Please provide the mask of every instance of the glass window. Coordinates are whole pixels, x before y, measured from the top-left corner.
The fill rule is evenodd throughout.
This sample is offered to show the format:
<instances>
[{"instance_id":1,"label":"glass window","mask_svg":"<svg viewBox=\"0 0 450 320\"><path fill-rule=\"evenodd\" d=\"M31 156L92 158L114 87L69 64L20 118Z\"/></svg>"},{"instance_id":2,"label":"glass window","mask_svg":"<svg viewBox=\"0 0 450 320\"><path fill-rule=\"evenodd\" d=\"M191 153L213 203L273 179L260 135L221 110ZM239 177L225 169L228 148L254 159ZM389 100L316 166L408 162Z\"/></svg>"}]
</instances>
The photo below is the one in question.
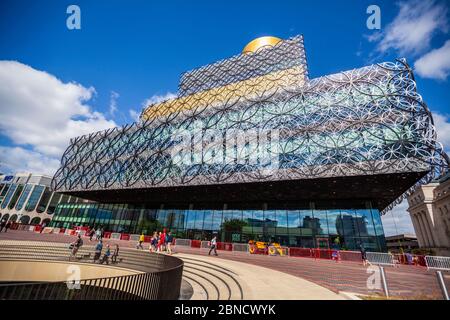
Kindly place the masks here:
<instances>
[{"instance_id":1,"label":"glass window","mask_svg":"<svg viewBox=\"0 0 450 320\"><path fill-rule=\"evenodd\" d=\"M211 230L213 230L212 225L213 227L213 211L211 210L205 210L204 213L204 219L203 230L213 231Z\"/></svg>"},{"instance_id":2,"label":"glass window","mask_svg":"<svg viewBox=\"0 0 450 320\"><path fill-rule=\"evenodd\" d=\"M35 225L40 224L41 218L39 217L34 217L31 221L30 223L31 225Z\"/></svg>"},{"instance_id":3,"label":"glass window","mask_svg":"<svg viewBox=\"0 0 450 320\"><path fill-rule=\"evenodd\" d=\"M53 213L55 209L58 204L61 197L61 194L57 193L53 193L53 195L48 206L47 210L47 214L53 214ZM60 201L62 202L60 203L66 203L64 202Z\"/></svg>"},{"instance_id":4,"label":"glass window","mask_svg":"<svg viewBox=\"0 0 450 320\"><path fill-rule=\"evenodd\" d=\"M14 194L11 199L10 203L8 204L8 208L11 209L13 209L16 203L24 188L24 185L18 185L18 186L15 191Z\"/></svg>"},{"instance_id":5,"label":"glass window","mask_svg":"<svg viewBox=\"0 0 450 320\"><path fill-rule=\"evenodd\" d=\"M371 209L372 217L374 226L375 226L376 237L378 245L378 250L381 251L385 251L387 247L386 244L385 238L384 231L379 210L375 209Z\"/></svg>"},{"instance_id":6,"label":"glass window","mask_svg":"<svg viewBox=\"0 0 450 320\"><path fill-rule=\"evenodd\" d=\"M340 249L342 248L343 240L344 240L343 236L344 236L343 232L341 214L340 210L328 210L327 213L328 228L330 241L330 247L334 249Z\"/></svg>"},{"instance_id":7,"label":"glass window","mask_svg":"<svg viewBox=\"0 0 450 320\"><path fill-rule=\"evenodd\" d=\"M242 231L244 227L247 223L242 220L242 210L223 210L223 220L221 236L221 241L228 242L241 242L241 237Z\"/></svg>"},{"instance_id":8,"label":"glass window","mask_svg":"<svg viewBox=\"0 0 450 320\"><path fill-rule=\"evenodd\" d=\"M197 230L201 230L203 229L204 215L204 210L195 210L196 212L195 225L195 229Z\"/></svg>"},{"instance_id":9,"label":"glass window","mask_svg":"<svg viewBox=\"0 0 450 320\"><path fill-rule=\"evenodd\" d=\"M359 237L359 229L358 224L360 224L362 220L363 219L357 219L355 215L354 214L354 210L342 210L341 213L341 222L343 230L343 233L344 237Z\"/></svg>"},{"instance_id":10,"label":"glass window","mask_svg":"<svg viewBox=\"0 0 450 320\"><path fill-rule=\"evenodd\" d=\"M301 231L302 221L301 223L300 218L299 211L295 210L291 210L287 211L287 222L289 238L289 242L288 245L291 246L299 246L301 245L300 241Z\"/></svg>"},{"instance_id":11,"label":"glass window","mask_svg":"<svg viewBox=\"0 0 450 320\"><path fill-rule=\"evenodd\" d=\"M314 210L313 213L313 217L309 220L308 221L309 227L313 230L313 234L321 236L324 235L328 235L328 234L327 211L325 210Z\"/></svg>"},{"instance_id":12,"label":"glass window","mask_svg":"<svg viewBox=\"0 0 450 320\"><path fill-rule=\"evenodd\" d=\"M278 223L276 210L265 210L263 214L264 214L264 224L262 225L263 229L263 233L264 241L266 241L275 242L276 230Z\"/></svg>"},{"instance_id":13,"label":"glass window","mask_svg":"<svg viewBox=\"0 0 450 320\"><path fill-rule=\"evenodd\" d=\"M288 220L287 214L288 216L288 211L284 210L278 210L276 213L277 221L276 234L276 238L277 242L286 247L289 243Z\"/></svg>"},{"instance_id":14,"label":"glass window","mask_svg":"<svg viewBox=\"0 0 450 320\"><path fill-rule=\"evenodd\" d=\"M29 184L27 184L24 189L24 190L21 195L16 205L16 210L21 210L30 192L33 187L33 185Z\"/></svg>"},{"instance_id":15,"label":"glass window","mask_svg":"<svg viewBox=\"0 0 450 320\"><path fill-rule=\"evenodd\" d=\"M196 210L186 210L187 215L186 228L187 229L191 230L195 229L195 228Z\"/></svg>"},{"instance_id":16,"label":"glass window","mask_svg":"<svg viewBox=\"0 0 450 320\"><path fill-rule=\"evenodd\" d=\"M0 196L5 196L10 187L10 186L9 184L5 184L4 188L3 188L1 193Z\"/></svg>"},{"instance_id":17,"label":"glass window","mask_svg":"<svg viewBox=\"0 0 450 320\"><path fill-rule=\"evenodd\" d=\"M33 211L34 210L39 199L44 189L44 186L38 185L36 186L35 186L25 207L25 210L29 212ZM36 211L39 213L43 212L43 210L41 211ZM45 188L48 189L48 188L49 187Z\"/></svg>"},{"instance_id":18,"label":"glass window","mask_svg":"<svg viewBox=\"0 0 450 320\"><path fill-rule=\"evenodd\" d=\"M157 219L161 226L166 226L167 224L167 210L163 209L161 209L157 211Z\"/></svg>"},{"instance_id":19,"label":"glass window","mask_svg":"<svg viewBox=\"0 0 450 320\"><path fill-rule=\"evenodd\" d=\"M243 223L242 230L241 238L241 242L247 243L249 240L253 240L254 236L252 227L253 215L253 211L249 210L243 210L242 213L242 219Z\"/></svg>"},{"instance_id":20,"label":"glass window","mask_svg":"<svg viewBox=\"0 0 450 320\"><path fill-rule=\"evenodd\" d=\"M355 210L355 218L360 237L374 236L376 235L375 226L374 228L374 223L370 209L357 209L359 210Z\"/></svg>"},{"instance_id":21,"label":"glass window","mask_svg":"<svg viewBox=\"0 0 450 320\"><path fill-rule=\"evenodd\" d=\"M5 196L1 206L2 209L5 209L7 206L9 202L17 187L17 185L16 184L12 184Z\"/></svg>"},{"instance_id":22,"label":"glass window","mask_svg":"<svg viewBox=\"0 0 450 320\"><path fill-rule=\"evenodd\" d=\"M219 231L222 225L223 213L221 210L215 210L213 213L212 230Z\"/></svg>"}]
</instances>

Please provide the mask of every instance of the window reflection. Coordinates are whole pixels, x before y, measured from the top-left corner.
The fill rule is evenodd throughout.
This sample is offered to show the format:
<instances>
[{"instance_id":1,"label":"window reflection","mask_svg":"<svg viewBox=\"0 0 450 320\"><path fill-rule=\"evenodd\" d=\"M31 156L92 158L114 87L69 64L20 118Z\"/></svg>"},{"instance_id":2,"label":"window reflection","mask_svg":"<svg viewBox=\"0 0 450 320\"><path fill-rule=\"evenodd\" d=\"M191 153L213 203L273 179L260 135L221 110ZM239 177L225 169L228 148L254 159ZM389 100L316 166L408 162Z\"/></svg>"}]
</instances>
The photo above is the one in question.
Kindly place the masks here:
<instances>
[{"instance_id":1,"label":"window reflection","mask_svg":"<svg viewBox=\"0 0 450 320\"><path fill-rule=\"evenodd\" d=\"M176 238L185 238L203 240L210 240L215 234L221 242L241 242L245 243L251 240L277 242L284 246L289 246L311 248L315 247L357 250L362 242L368 250L380 250L385 248L383 232L378 211L368 209L322 210L193 210L171 209L149 209L132 205L114 204L60 203L57 208L55 217L51 224L62 224L68 226L74 224L84 224L98 227L103 226L106 230L118 232L151 234L155 230L162 231L163 227L172 231Z\"/></svg>"}]
</instances>

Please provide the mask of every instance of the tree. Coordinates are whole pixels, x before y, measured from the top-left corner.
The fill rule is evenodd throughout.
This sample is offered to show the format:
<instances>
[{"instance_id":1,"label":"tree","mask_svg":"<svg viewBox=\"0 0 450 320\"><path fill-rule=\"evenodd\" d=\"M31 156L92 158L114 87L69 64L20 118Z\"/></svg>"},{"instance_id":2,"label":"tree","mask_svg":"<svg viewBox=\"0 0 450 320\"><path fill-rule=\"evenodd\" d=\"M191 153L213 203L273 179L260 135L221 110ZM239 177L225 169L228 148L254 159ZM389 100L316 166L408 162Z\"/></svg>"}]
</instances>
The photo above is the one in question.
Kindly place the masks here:
<instances>
[{"instance_id":1,"label":"tree","mask_svg":"<svg viewBox=\"0 0 450 320\"><path fill-rule=\"evenodd\" d=\"M222 223L221 228L222 230L229 231L242 231L242 229L243 227L248 225L249 224L245 221L240 219L229 219L231 220L226 220Z\"/></svg>"}]
</instances>

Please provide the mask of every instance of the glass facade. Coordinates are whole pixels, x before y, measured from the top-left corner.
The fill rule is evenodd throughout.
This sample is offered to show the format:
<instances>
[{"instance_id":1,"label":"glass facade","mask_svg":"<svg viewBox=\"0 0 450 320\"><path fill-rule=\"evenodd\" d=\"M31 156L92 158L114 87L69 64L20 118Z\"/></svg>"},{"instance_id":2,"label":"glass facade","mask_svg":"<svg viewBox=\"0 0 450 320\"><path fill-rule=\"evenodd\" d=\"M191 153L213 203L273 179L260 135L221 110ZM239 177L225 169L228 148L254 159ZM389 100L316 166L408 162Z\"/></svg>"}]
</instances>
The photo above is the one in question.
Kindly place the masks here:
<instances>
[{"instance_id":1,"label":"glass facade","mask_svg":"<svg viewBox=\"0 0 450 320\"><path fill-rule=\"evenodd\" d=\"M9 210L10 209L13 209L15 206L18 200L18 199L22 192L24 188L24 185L20 184L19 184L16 189L13 196L12 197L8 205Z\"/></svg>"},{"instance_id":2,"label":"glass facade","mask_svg":"<svg viewBox=\"0 0 450 320\"><path fill-rule=\"evenodd\" d=\"M16 210L20 210L22 209L24 204L27 199L30 192L33 187L33 185L27 184L24 189L16 205Z\"/></svg>"},{"instance_id":3,"label":"glass facade","mask_svg":"<svg viewBox=\"0 0 450 320\"><path fill-rule=\"evenodd\" d=\"M12 197L15 190L16 190L17 186L16 184L12 184L9 188L2 202L1 207L3 209L5 209L7 206Z\"/></svg>"},{"instance_id":4,"label":"glass facade","mask_svg":"<svg viewBox=\"0 0 450 320\"><path fill-rule=\"evenodd\" d=\"M26 211L30 212L35 210L36 206L38 201L41 196L43 189L44 191L44 186L40 185L36 185L33 190L32 192L25 208ZM37 211L39 213L44 211Z\"/></svg>"},{"instance_id":5,"label":"glass facade","mask_svg":"<svg viewBox=\"0 0 450 320\"><path fill-rule=\"evenodd\" d=\"M169 209L149 209L145 207L122 204L82 204L60 203L56 209L51 225L57 227L71 227L75 225L82 225L94 227L102 226L107 231L136 234L141 233L150 234L154 231L166 228L172 231L176 237L203 240L210 240L213 234L218 236L219 241L226 242L238 242L245 243L251 240L278 242L285 246L314 248L316 247L349 250L357 250L362 242L367 250L382 251L386 249L384 234L379 211L375 209L343 209L323 210L319 209L299 210L191 210Z\"/></svg>"}]
</instances>

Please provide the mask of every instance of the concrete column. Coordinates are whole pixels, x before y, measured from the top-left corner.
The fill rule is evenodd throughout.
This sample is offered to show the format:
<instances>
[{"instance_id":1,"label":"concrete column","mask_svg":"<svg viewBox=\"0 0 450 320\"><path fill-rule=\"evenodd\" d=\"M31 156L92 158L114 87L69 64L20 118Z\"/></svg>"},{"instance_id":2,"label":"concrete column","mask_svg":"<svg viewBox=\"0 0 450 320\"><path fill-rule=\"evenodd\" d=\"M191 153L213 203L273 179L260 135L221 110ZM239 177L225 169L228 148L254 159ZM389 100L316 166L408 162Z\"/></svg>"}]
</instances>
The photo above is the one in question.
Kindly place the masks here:
<instances>
[{"instance_id":1,"label":"concrete column","mask_svg":"<svg viewBox=\"0 0 450 320\"><path fill-rule=\"evenodd\" d=\"M437 247L437 243L435 240L435 238L433 232L434 228L432 228L432 224L430 223L431 217L429 217L428 211L425 211L423 215L423 216L425 223L426 228L429 234L430 238L431 247Z\"/></svg>"},{"instance_id":2,"label":"concrete column","mask_svg":"<svg viewBox=\"0 0 450 320\"><path fill-rule=\"evenodd\" d=\"M427 241L427 245L428 247L432 247L434 246L432 240L432 239L428 226L426 218L424 216L424 212L421 212L419 216L421 220L424 231L426 235Z\"/></svg>"},{"instance_id":3,"label":"concrete column","mask_svg":"<svg viewBox=\"0 0 450 320\"><path fill-rule=\"evenodd\" d=\"M422 231L420 228L420 224L415 213L411 213L410 215L417 238L418 239L419 247L425 247L424 239L423 236Z\"/></svg>"},{"instance_id":4,"label":"concrete column","mask_svg":"<svg viewBox=\"0 0 450 320\"><path fill-rule=\"evenodd\" d=\"M429 241L425 230L421 216L421 212L420 211L416 213L416 217L418 225L419 225L420 233L422 237L423 241L423 247L429 247Z\"/></svg>"}]
</instances>

